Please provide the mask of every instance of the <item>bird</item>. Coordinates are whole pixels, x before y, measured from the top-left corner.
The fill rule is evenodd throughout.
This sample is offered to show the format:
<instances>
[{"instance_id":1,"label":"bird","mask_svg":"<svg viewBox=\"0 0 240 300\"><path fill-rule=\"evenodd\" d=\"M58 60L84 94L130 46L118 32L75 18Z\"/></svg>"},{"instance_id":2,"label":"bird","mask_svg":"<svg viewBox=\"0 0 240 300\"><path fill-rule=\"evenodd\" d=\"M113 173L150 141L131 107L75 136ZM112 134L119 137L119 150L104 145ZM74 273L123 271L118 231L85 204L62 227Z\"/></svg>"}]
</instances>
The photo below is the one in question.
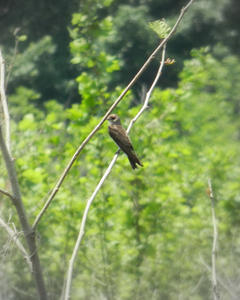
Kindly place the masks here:
<instances>
[{"instance_id":1,"label":"bird","mask_svg":"<svg viewBox=\"0 0 240 300\"><path fill-rule=\"evenodd\" d=\"M122 127L120 119L116 114L112 114L108 116L107 120L108 120L110 124L108 127L108 131L110 136L119 147L127 156L131 165L132 169L136 169L138 167L137 165L141 166L143 167L142 163L141 163L136 154L133 147L131 142L124 128Z\"/></svg>"}]
</instances>

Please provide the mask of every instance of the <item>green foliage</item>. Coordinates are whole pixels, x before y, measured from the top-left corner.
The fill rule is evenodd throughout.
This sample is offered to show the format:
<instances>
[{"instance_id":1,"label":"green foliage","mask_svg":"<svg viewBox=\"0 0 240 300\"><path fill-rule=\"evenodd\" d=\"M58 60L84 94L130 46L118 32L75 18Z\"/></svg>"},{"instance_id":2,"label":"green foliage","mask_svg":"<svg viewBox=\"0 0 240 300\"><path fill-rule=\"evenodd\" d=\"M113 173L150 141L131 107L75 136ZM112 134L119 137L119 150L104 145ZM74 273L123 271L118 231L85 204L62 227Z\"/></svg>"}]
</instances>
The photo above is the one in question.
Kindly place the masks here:
<instances>
[{"instance_id":1,"label":"green foliage","mask_svg":"<svg viewBox=\"0 0 240 300\"><path fill-rule=\"evenodd\" d=\"M116 53L121 60L121 69L118 73L114 73L112 77L113 82L120 82L126 85L132 79L146 59L147 55L151 53L158 41L155 34L148 26L148 22L152 20L148 13L149 7L145 5L133 5L121 3L114 11L113 24L113 30L108 40L106 40L106 48L108 49L108 53ZM151 66L150 66L146 73L144 73L139 80L135 89L139 88L143 84L149 83L152 79L153 70Z\"/></svg>"},{"instance_id":2,"label":"green foliage","mask_svg":"<svg viewBox=\"0 0 240 300\"><path fill-rule=\"evenodd\" d=\"M33 113L34 111L41 115L41 113L37 110L34 102L40 98L40 94L30 89L23 86L19 86L16 90L15 94L9 96L8 100L10 109L10 111L12 114L14 119L17 120L21 119L24 116L29 113Z\"/></svg>"},{"instance_id":3,"label":"green foliage","mask_svg":"<svg viewBox=\"0 0 240 300\"><path fill-rule=\"evenodd\" d=\"M76 75L76 71L69 62L70 58L69 46L70 38L67 29L71 21L71 15L79 9L79 0L73 0L67 2L64 0L59 0L57 4L53 2L46 3L33 1L25 7L25 1L20 0L13 3L8 2L1 3L2 20L0 30L1 41L0 42L6 61L6 65L15 66L12 70L8 87L8 94L14 94L16 89L20 85L33 89L41 95L39 101L44 102L54 98L63 103L70 103L74 97L76 100L77 90L74 84L74 79Z\"/></svg>"},{"instance_id":4,"label":"green foliage","mask_svg":"<svg viewBox=\"0 0 240 300\"><path fill-rule=\"evenodd\" d=\"M115 91L110 91L108 87L111 81L112 72L119 70L119 61L114 57L106 53L104 50L106 40L112 30L112 17L107 17L101 20L97 19L95 14L93 12L90 16L83 13L77 13L73 15L72 23L74 27L69 31L73 40L70 44L71 52L73 56L72 61L73 64L78 64L82 70L87 70L87 72L83 72L75 79L78 83L78 89L82 99L81 104L81 108L87 117L92 116L97 114L100 115L106 110L106 106L109 102L109 100L114 99Z\"/></svg>"},{"instance_id":5,"label":"green foliage","mask_svg":"<svg viewBox=\"0 0 240 300\"><path fill-rule=\"evenodd\" d=\"M1 46L9 56L6 63L14 64L15 41L21 41L17 50L17 63L10 77L9 94L14 94L16 88L20 85L33 89L41 95L39 101L44 102L50 99L56 99L67 106L73 102L79 101L74 78L83 71L75 64L68 63L70 59L69 43L71 39L67 28L71 26L72 15L79 16L83 14L85 31L94 30L94 26L98 27L98 22L108 18L114 20L112 29L108 37L103 38L104 49L108 54L121 59L121 71L111 74L111 86L116 86L116 82L127 83L137 71L147 56L156 45L157 41L147 24L157 19L166 18L172 27L182 6L186 4L186 1L162 0L144 1L136 0L132 1L106 0L87 0L83 1L73 0L69 1L59 0L57 6L55 2L41 3L31 2L24 10L22 14L18 13L25 4L25 0L19 0L12 3L8 0L1 5L2 21L0 30ZM228 50L227 56L230 52L239 55L239 6L237 0L217 0L213 2L206 0L196 1L188 11L177 33L168 46L168 52L171 57L175 58L176 62L175 68L171 68L164 78L162 86L177 86L177 74L181 71L183 59L189 58L189 49L206 45L214 46L219 42L225 45ZM140 85L151 83L155 65L149 68L144 76L140 78L135 91L136 96ZM51 45L43 45L42 41L51 36ZM95 24L91 23L95 16ZM92 40L94 45L96 40Z\"/></svg>"},{"instance_id":6,"label":"green foliage","mask_svg":"<svg viewBox=\"0 0 240 300\"><path fill-rule=\"evenodd\" d=\"M159 37L160 38L165 38L169 33L171 29L168 25L164 19L160 20L159 20L152 22L149 23L149 26L153 31L157 32L156 33Z\"/></svg>"},{"instance_id":7,"label":"green foliage","mask_svg":"<svg viewBox=\"0 0 240 300\"><path fill-rule=\"evenodd\" d=\"M55 51L55 47L50 36L46 36L40 40L36 43L31 43L27 49L22 53L21 54L17 54L14 58L14 63L12 73L10 79L10 84L12 80L13 81L18 80L19 78L23 79L25 77L35 77L39 75L38 70L36 67L36 62L44 55L49 54L53 54ZM10 56L7 56L7 58L10 62ZM13 56L13 53L10 53L11 57ZM22 38L19 40L24 41Z\"/></svg>"},{"instance_id":8,"label":"green foliage","mask_svg":"<svg viewBox=\"0 0 240 300\"><path fill-rule=\"evenodd\" d=\"M23 42L27 40L27 35L19 35L21 36L17 36L17 40L20 42Z\"/></svg>"},{"instance_id":9,"label":"green foliage","mask_svg":"<svg viewBox=\"0 0 240 300\"><path fill-rule=\"evenodd\" d=\"M217 199L216 210L219 227L218 275L225 274L230 281L239 275L237 267L239 261L238 250L240 242L237 232L240 221L238 212L239 206L239 119L236 113L239 63L235 57L227 57L222 61L215 60L205 49L192 51L192 59L185 61L177 89L156 89L150 101L150 109L145 112L132 129L130 136L144 167L133 172L125 155L121 154L109 177L94 202L89 214L84 238L74 270L73 299L98 299L103 296L109 299L176 299L180 294L183 299L209 299L211 294L211 281L201 261L210 264L212 241L211 206L206 192L208 175L212 178ZM102 95L109 93L107 88L99 90L93 85L107 83L110 73L100 70L105 61L98 61L87 69L88 60L84 58L80 63L86 67L85 77L91 76L95 68L102 72L99 81L88 85L87 79L81 82L83 102L66 109L54 100L46 102L43 112L32 105L40 95L21 86L9 100L12 118L12 144L21 186L22 193L29 217L32 222L44 203L46 196L79 144L96 124L101 116L98 110L104 103ZM106 124L90 142L79 158L38 227L39 250L50 292L57 300L60 295L64 276L70 255L74 244L86 201L90 196L117 148L108 135ZM11 261L19 266L8 270L8 276L14 278L15 286L19 288L24 285L24 289L30 296L34 294L27 270L17 251L11 254ZM118 108L124 127L140 107L130 107L131 94ZM12 220L19 226L12 209L7 206L3 209L5 216L13 215ZM90 49L90 58L98 54L87 40L83 41ZM88 101L95 93L99 101ZM95 29L99 34L99 39L103 38L101 29ZM221 289L222 296L227 299L228 295ZM24 299L17 291L15 298ZM8 183L1 182L1 187Z\"/></svg>"},{"instance_id":10,"label":"green foliage","mask_svg":"<svg viewBox=\"0 0 240 300\"><path fill-rule=\"evenodd\" d=\"M86 232L74 270L72 299L189 299L198 300L211 298L211 284L210 275L202 262L210 266L212 234L210 202L205 192L209 175L212 179L217 200L216 207L219 231L219 252L217 258L217 272L234 294L239 295L239 211L240 207L239 188L239 139L240 121L239 82L240 64L238 58L229 54L234 51L239 57L239 3L235 0L221 0L213 1L195 1L184 18L177 33L168 45L168 55L176 59L178 63L164 71L160 84L174 88L156 89L150 103L150 107L132 129L130 138L145 167L133 172L126 157L121 154L109 177L94 202L88 218ZM59 0L57 5L53 2L28 2L20 0L2 4L0 36L7 69L11 69L7 90L11 118L12 148L27 214L32 222L44 204L48 194L79 144L92 129L136 72L158 42L147 23L165 16L171 26L175 23L177 14L186 1L161 0L147 1L99 0L71 1ZM51 299L59 299L68 262L77 234L85 204L110 161L117 148L107 134L107 125L104 125L85 148L41 222L37 234L39 251ZM25 262L5 233L1 229L1 245L0 298L25 300L36 299L35 288ZM139 109L140 98L129 92L114 112L119 114L125 127ZM18 236L23 240L14 207L10 206L5 196L1 195L1 213L13 228L17 228ZM146 71L136 85L135 95L142 84L150 84L154 72L154 66ZM0 187L9 189L4 163L1 157ZM163 37L169 30L168 25L159 21L151 26ZM220 286L222 299L230 299L228 292ZM189 58L190 48L208 45L210 49L192 50Z\"/></svg>"}]
</instances>

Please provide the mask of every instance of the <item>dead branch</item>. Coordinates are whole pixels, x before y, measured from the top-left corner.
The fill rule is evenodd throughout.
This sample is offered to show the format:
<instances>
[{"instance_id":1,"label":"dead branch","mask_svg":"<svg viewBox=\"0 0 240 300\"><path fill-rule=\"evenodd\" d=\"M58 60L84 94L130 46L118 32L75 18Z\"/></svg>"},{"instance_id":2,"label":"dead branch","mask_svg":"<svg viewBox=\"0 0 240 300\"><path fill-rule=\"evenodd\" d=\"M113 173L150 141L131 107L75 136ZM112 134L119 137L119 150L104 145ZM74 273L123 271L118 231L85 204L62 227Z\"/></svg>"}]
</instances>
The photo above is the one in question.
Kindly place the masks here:
<instances>
[{"instance_id":1,"label":"dead branch","mask_svg":"<svg viewBox=\"0 0 240 300\"><path fill-rule=\"evenodd\" d=\"M13 230L11 228L0 216L0 226L4 228L12 240L23 255L26 260L27 263L31 272L32 272L32 264L29 258L28 254L26 250L20 241L17 236L17 233Z\"/></svg>"}]
</instances>

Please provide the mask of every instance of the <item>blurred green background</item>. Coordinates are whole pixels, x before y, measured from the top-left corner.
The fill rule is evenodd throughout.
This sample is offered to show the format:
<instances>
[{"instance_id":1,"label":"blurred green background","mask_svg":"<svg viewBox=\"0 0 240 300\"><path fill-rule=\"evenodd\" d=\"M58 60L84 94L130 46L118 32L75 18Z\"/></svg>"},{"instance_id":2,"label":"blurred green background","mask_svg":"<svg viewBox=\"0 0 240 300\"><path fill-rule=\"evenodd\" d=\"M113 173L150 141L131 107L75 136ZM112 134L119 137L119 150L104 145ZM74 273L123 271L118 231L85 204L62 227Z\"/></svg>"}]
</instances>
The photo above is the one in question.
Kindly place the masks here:
<instances>
[{"instance_id":1,"label":"blurred green background","mask_svg":"<svg viewBox=\"0 0 240 300\"><path fill-rule=\"evenodd\" d=\"M239 24L240 2L236 0L196 0L186 14L177 32L167 44L167 57L177 60L175 64L165 67L161 78L150 100L149 107L130 132L132 143L145 167L133 172L125 155L121 154L109 177L94 202L88 217L85 236L75 265L71 299L137 299L190 300L212 299L211 274L212 225L210 200L206 192L208 177L211 177L216 200L216 213L219 231L217 265L220 292L222 299L238 299L240 274L239 265L240 177L240 97ZM149 28L149 22L163 18L172 27L185 1L147 0L129 1L99 0L41 1L5 0L0 3L0 45L6 62L7 92L11 121L12 152L15 158L22 194L31 223L42 207L48 193L80 143L88 134L159 43L159 37ZM85 148L38 227L38 246L50 299L60 299L64 278L86 202L111 160L117 148L108 135L106 123ZM36 292L25 261L4 230L0 227L0 299L36 300ZM120 104L114 111L121 117L124 128L138 111L159 66L159 55ZM19 239L23 239L14 208L4 196L0 195L1 215L10 227L14 223L19 233ZM9 185L2 157L0 157L1 170L0 187L8 189Z\"/></svg>"}]
</instances>

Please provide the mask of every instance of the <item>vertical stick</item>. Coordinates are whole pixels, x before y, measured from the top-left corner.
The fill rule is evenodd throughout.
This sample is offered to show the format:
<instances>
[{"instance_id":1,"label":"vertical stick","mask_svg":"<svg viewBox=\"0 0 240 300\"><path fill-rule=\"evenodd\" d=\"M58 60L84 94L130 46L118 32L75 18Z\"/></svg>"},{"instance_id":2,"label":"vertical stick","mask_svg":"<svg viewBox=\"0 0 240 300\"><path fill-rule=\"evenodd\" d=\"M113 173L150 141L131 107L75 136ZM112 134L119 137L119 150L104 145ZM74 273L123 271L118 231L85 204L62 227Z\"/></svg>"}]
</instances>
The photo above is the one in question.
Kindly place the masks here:
<instances>
[{"instance_id":1,"label":"vertical stick","mask_svg":"<svg viewBox=\"0 0 240 300\"><path fill-rule=\"evenodd\" d=\"M213 298L214 300L218 300L220 299L219 295L217 282L216 267L216 261L217 241L218 237L217 222L215 212L215 207L214 203L215 201L212 186L211 180L209 177L208 182L208 191L209 197L211 201L212 220L213 228L213 236L212 255L212 282Z\"/></svg>"},{"instance_id":2,"label":"vertical stick","mask_svg":"<svg viewBox=\"0 0 240 300\"><path fill-rule=\"evenodd\" d=\"M2 107L4 119L5 141L7 147L9 152L10 152L10 120L7 102L5 91L5 65L1 50L0 48L0 94Z\"/></svg>"}]
</instances>

